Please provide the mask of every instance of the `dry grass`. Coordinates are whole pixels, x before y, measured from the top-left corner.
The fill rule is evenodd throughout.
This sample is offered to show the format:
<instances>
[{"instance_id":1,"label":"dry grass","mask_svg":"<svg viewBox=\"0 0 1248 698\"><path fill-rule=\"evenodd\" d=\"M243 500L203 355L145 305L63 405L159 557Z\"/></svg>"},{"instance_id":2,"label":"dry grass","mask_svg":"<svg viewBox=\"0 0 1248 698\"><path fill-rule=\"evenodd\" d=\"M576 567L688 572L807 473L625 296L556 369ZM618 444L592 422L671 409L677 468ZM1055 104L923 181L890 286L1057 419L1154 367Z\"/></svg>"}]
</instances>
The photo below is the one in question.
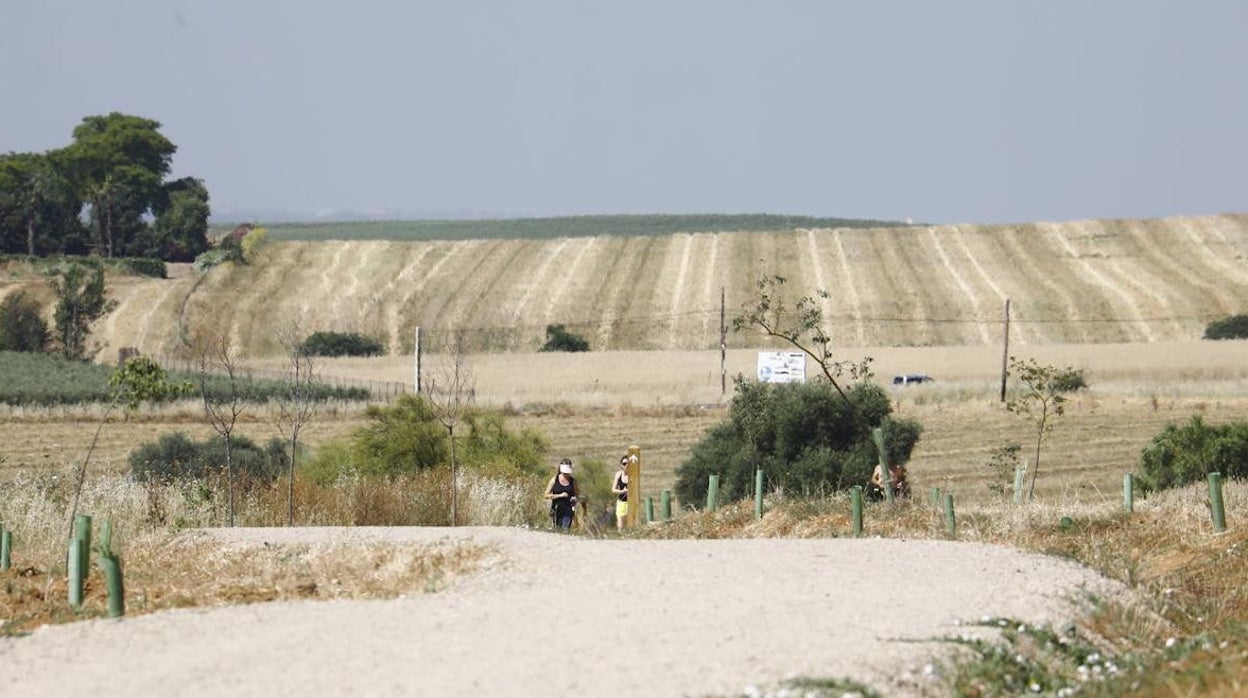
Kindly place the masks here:
<instances>
[{"instance_id":1,"label":"dry grass","mask_svg":"<svg viewBox=\"0 0 1248 698\"><path fill-rule=\"evenodd\" d=\"M217 483L142 484L112 474L89 479L78 511L90 514L97 525L108 519L114 531L113 547L124 559L129 613L145 613L169 608L305 598L382 598L438 590L460 574L471 572L490 551L477 545L445 541L432 546L399 544L230 546L187 531L225 523L224 496ZM0 485L0 523L14 534L13 569L0 574L0 633L20 633L45 623L101 616L105 612L105 591L97 574L90 578L85 606L76 612L67 608L65 553L72 489L64 477L46 474L19 477ZM296 523L301 526L448 525L449 473L440 469L409 477L383 481L346 478L325 488L298 481L295 493ZM459 524L529 526L546 520L538 483L482 477L469 472L460 479ZM243 491L237 505L237 521L241 526L281 526L287 521L286 483L280 481L271 486Z\"/></svg>"}]
</instances>

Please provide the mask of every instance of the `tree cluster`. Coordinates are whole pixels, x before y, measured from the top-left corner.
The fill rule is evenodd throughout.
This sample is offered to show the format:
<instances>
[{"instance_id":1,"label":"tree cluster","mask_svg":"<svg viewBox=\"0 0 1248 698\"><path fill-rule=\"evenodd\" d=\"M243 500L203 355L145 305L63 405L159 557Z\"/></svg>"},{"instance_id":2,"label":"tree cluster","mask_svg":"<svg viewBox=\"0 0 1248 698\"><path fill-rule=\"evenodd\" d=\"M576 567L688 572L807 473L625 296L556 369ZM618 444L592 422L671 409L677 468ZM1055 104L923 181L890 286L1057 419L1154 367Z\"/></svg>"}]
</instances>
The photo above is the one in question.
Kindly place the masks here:
<instances>
[{"instance_id":1,"label":"tree cluster","mask_svg":"<svg viewBox=\"0 0 1248 698\"><path fill-rule=\"evenodd\" d=\"M586 339L567 330L563 324L553 324L546 327L547 342L539 350L543 352L584 352L589 351L589 345Z\"/></svg>"},{"instance_id":2,"label":"tree cluster","mask_svg":"<svg viewBox=\"0 0 1248 698\"><path fill-rule=\"evenodd\" d=\"M208 192L202 180L191 177L168 180L176 146L159 132L161 123L145 118L114 112L104 116L88 116L74 129L70 145L41 153L0 153L0 252L44 256L51 254L148 257L187 263L208 248L207 235L209 213Z\"/></svg>"},{"instance_id":3,"label":"tree cluster","mask_svg":"<svg viewBox=\"0 0 1248 698\"><path fill-rule=\"evenodd\" d=\"M1220 319L1210 323L1206 328L1203 339L1219 340L1228 339L1241 339L1248 338L1248 315L1241 314Z\"/></svg>"},{"instance_id":4,"label":"tree cluster","mask_svg":"<svg viewBox=\"0 0 1248 698\"><path fill-rule=\"evenodd\" d=\"M695 445L688 460L679 467L675 492L682 503L699 507L704 500L709 474L719 475L719 495L729 501L749 496L756 468L764 470L767 491L781 490L792 494L815 495L865 484L880 457L870 435L874 427L883 429L887 461L900 465L907 463L922 432L922 426L913 420L892 419L890 397L878 386L862 380L844 388L843 396L827 381L800 384L772 384L738 379L728 419L713 428Z\"/></svg>"}]
</instances>

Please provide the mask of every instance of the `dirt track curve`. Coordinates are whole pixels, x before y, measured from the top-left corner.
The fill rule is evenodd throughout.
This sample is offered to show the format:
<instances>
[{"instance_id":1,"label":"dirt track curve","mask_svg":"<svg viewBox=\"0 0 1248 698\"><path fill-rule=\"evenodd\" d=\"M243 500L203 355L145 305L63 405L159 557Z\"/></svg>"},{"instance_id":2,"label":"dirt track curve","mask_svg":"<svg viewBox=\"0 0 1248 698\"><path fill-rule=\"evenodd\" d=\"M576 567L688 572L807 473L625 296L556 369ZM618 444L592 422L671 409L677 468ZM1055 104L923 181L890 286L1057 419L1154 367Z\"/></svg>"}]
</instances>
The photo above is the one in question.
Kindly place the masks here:
<instances>
[{"instance_id":1,"label":"dirt track curve","mask_svg":"<svg viewBox=\"0 0 1248 698\"><path fill-rule=\"evenodd\" d=\"M25 698L72 695L221 697L272 696L676 696L733 695L795 676L852 678L873 684L889 695L905 695L929 681L924 669L931 655L949 646L930 640L972 631L958 624L990 615L1030 622L1062 623L1075 613L1067 600L1088 592L1105 595L1114 585L1071 562L983 544L871 539L591 540L518 529L232 529L208 533L224 540L251 544L373 540L475 542L493 548L484 571L440 592L384 601L293 602L188 610L43 628L29 637L0 639L5 688Z\"/></svg>"}]
</instances>

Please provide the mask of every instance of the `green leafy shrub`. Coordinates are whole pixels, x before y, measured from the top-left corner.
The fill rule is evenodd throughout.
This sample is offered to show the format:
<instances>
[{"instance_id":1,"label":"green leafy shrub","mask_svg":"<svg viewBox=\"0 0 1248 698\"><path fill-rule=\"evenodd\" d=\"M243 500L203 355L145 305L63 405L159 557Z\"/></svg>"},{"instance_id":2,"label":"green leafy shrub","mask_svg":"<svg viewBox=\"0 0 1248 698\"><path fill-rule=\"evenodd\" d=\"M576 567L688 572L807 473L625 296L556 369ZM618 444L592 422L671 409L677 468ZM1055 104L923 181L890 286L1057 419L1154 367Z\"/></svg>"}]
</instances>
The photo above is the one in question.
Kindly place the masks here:
<instances>
[{"instance_id":1,"label":"green leafy shrub","mask_svg":"<svg viewBox=\"0 0 1248 698\"><path fill-rule=\"evenodd\" d=\"M865 484L879 458L870 433L876 427L883 429L889 462L906 464L923 429L916 421L891 419L891 401L878 385L862 382L849 387L846 401L829 383L787 384L760 383L738 379L728 419L713 428L695 445L689 458L678 469L675 490L683 505L703 506L709 474L719 474L719 494L726 500L743 498L750 492L756 467L764 469L767 490L781 489L789 493L812 494Z\"/></svg>"},{"instance_id":2,"label":"green leafy shrub","mask_svg":"<svg viewBox=\"0 0 1248 698\"><path fill-rule=\"evenodd\" d=\"M143 444L131 452L128 459L133 477L140 482L202 479L210 475L224 473L226 465L226 445L223 437L216 436L202 442L195 442L181 431L162 435L157 441ZM263 449L244 436L232 436L231 441L231 456L237 476L241 482L253 484L271 483L289 466L289 460L283 441L275 437Z\"/></svg>"},{"instance_id":3,"label":"green leafy shrub","mask_svg":"<svg viewBox=\"0 0 1248 698\"><path fill-rule=\"evenodd\" d=\"M328 332L323 331L312 333L304 342L301 348L304 353L311 356L334 357L348 356L357 357L365 357L382 355L384 350L380 342L374 339L358 333L350 333Z\"/></svg>"},{"instance_id":4,"label":"green leafy shrub","mask_svg":"<svg viewBox=\"0 0 1248 698\"><path fill-rule=\"evenodd\" d=\"M1212 472L1218 472L1228 479L1239 479L1248 476L1248 423L1237 422L1219 426L1206 425L1200 415L1194 415L1186 426L1168 425L1143 452L1141 458L1139 484L1143 491L1160 490L1179 487L1203 480Z\"/></svg>"},{"instance_id":5,"label":"green leafy shrub","mask_svg":"<svg viewBox=\"0 0 1248 698\"><path fill-rule=\"evenodd\" d=\"M560 351L565 352L585 352L589 350L588 341L581 337L566 330L564 324L553 324L546 327L546 342L539 351L548 352Z\"/></svg>"},{"instance_id":6,"label":"green leafy shrub","mask_svg":"<svg viewBox=\"0 0 1248 698\"><path fill-rule=\"evenodd\" d=\"M228 261L241 261L241 250L236 244L232 245L226 245L224 244L220 247L214 248L206 251L198 255L195 259L193 264L193 268L198 271L203 271Z\"/></svg>"},{"instance_id":7,"label":"green leafy shrub","mask_svg":"<svg viewBox=\"0 0 1248 698\"><path fill-rule=\"evenodd\" d=\"M306 469L307 474L321 483L331 483L343 474L370 477L395 478L450 465L448 433L425 398L419 395L402 395L390 406L371 405L365 411L369 423L354 432L349 439L334 442L319 449ZM544 461L548 446L546 439L536 431L527 429L516 433L507 429L501 414L493 411L473 410L466 414L460 428L456 429L457 457L462 467L490 476L525 478L546 475Z\"/></svg>"},{"instance_id":8,"label":"green leafy shrub","mask_svg":"<svg viewBox=\"0 0 1248 698\"><path fill-rule=\"evenodd\" d=\"M49 329L42 316L38 303L23 292L19 292L6 297L0 305L0 351L29 352L42 352L48 343Z\"/></svg>"},{"instance_id":9,"label":"green leafy shrub","mask_svg":"<svg viewBox=\"0 0 1248 698\"><path fill-rule=\"evenodd\" d=\"M153 258L127 258L123 260L125 268L134 274L162 279L167 278L167 267L164 260Z\"/></svg>"},{"instance_id":10,"label":"green leafy shrub","mask_svg":"<svg viewBox=\"0 0 1248 698\"><path fill-rule=\"evenodd\" d=\"M1073 393L1083 389L1087 389L1088 385L1083 369L1068 368L1056 372L1053 379L1053 386L1054 390L1060 393Z\"/></svg>"},{"instance_id":11,"label":"green leafy shrub","mask_svg":"<svg viewBox=\"0 0 1248 698\"><path fill-rule=\"evenodd\" d=\"M1241 314L1214 321L1207 326L1204 335L1204 339L1218 340L1227 339L1239 339L1248 338L1248 315Z\"/></svg>"}]
</instances>

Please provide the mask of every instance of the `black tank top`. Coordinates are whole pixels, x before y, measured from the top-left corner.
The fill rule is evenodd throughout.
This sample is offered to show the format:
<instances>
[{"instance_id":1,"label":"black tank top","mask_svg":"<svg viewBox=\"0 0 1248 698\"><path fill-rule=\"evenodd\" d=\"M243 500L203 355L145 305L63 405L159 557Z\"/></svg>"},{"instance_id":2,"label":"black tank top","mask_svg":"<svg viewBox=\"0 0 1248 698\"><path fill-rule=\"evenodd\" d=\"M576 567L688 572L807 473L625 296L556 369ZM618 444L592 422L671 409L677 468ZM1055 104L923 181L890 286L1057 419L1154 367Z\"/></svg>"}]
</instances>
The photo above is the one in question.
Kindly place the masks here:
<instances>
[{"instance_id":1,"label":"black tank top","mask_svg":"<svg viewBox=\"0 0 1248 698\"><path fill-rule=\"evenodd\" d=\"M557 475L550 492L555 495L566 493L571 497L575 495L575 479L569 475L567 485L562 484ZM566 497L561 497L552 500L554 506L559 509L566 510L570 510L573 508L570 499Z\"/></svg>"},{"instance_id":2,"label":"black tank top","mask_svg":"<svg viewBox=\"0 0 1248 698\"><path fill-rule=\"evenodd\" d=\"M619 501L627 501L628 497L627 488L627 475L623 473L617 473L616 478L616 485L614 489L621 489L626 491L619 494L618 497Z\"/></svg>"}]
</instances>

